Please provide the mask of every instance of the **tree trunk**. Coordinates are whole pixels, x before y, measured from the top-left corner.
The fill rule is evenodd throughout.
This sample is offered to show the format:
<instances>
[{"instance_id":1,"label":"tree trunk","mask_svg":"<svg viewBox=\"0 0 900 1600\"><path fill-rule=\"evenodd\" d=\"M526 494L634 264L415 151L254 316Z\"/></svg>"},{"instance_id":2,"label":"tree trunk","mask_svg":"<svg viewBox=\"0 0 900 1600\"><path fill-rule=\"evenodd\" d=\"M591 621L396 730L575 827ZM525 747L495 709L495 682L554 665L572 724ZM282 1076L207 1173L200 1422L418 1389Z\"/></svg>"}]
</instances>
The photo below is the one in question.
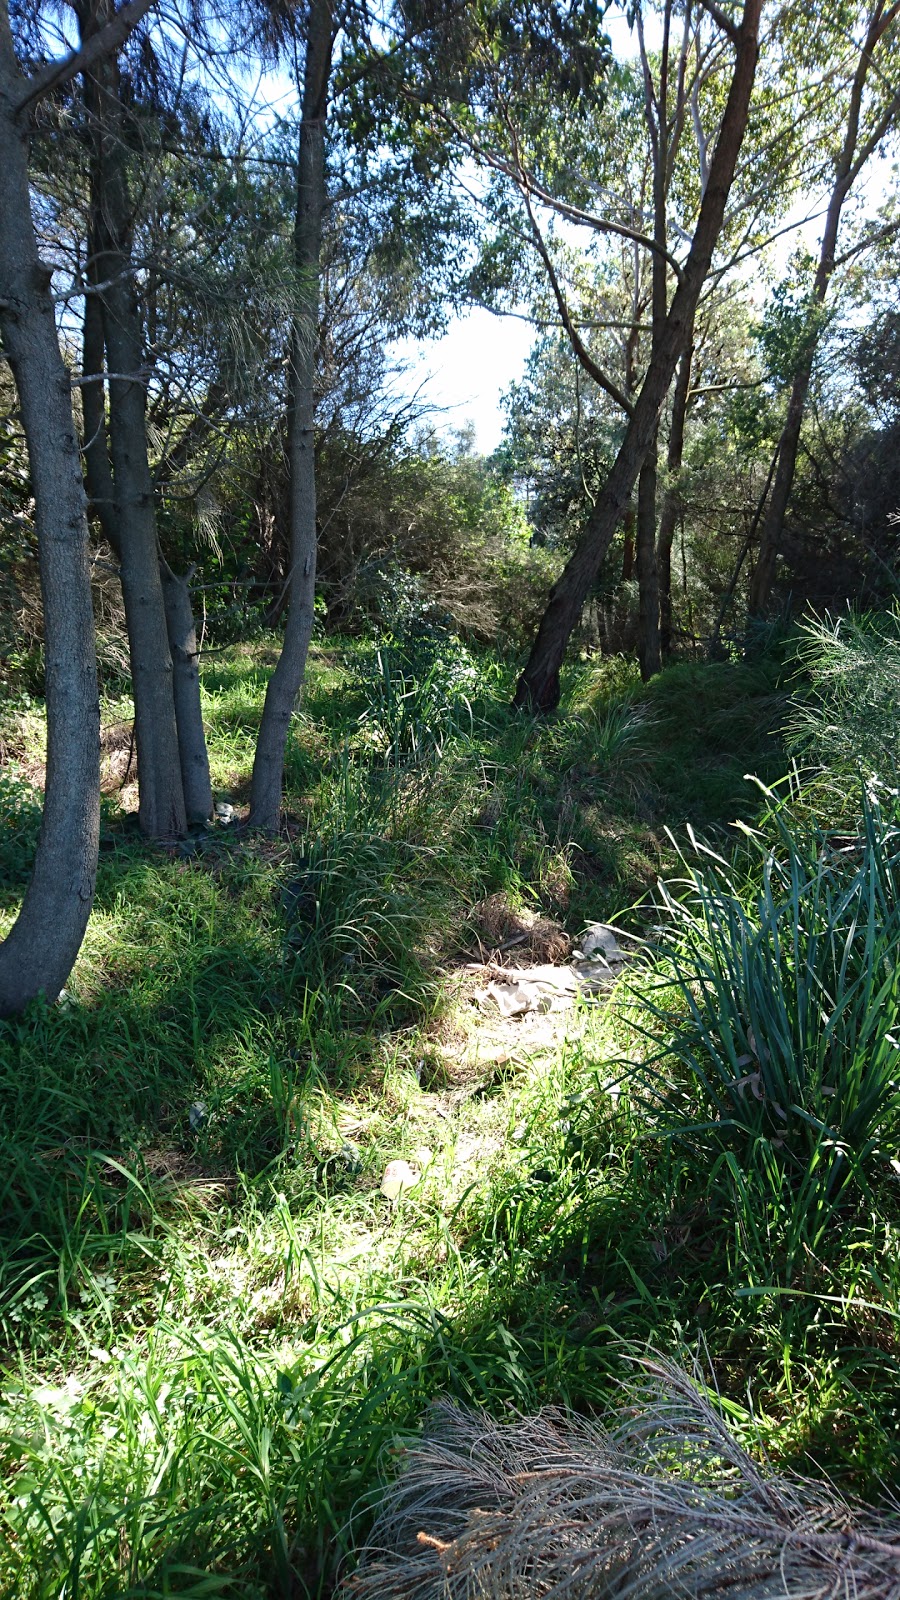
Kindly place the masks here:
<instances>
[{"instance_id":1,"label":"tree trunk","mask_svg":"<svg viewBox=\"0 0 900 1600\"><path fill-rule=\"evenodd\" d=\"M875 1L851 88L844 138L835 169L835 179L829 202L812 293L813 307L823 307L835 268L837 242L843 205L856 177L896 115L898 95L860 151L858 146L863 96L873 53L891 19L893 7L887 11L882 0ZM749 615L761 615L766 610L782 543L785 519L794 479L802 425L820 331L814 323L809 335L802 362L793 377L784 426L779 440L777 469L761 534L757 562L749 584L748 607Z\"/></svg>"},{"instance_id":2,"label":"tree trunk","mask_svg":"<svg viewBox=\"0 0 900 1600\"><path fill-rule=\"evenodd\" d=\"M199 655L190 588L190 574L180 578L165 562L160 561L169 644L173 666L174 701L185 808L188 823L203 823L210 817L213 805L209 763L200 697Z\"/></svg>"},{"instance_id":3,"label":"tree trunk","mask_svg":"<svg viewBox=\"0 0 900 1600\"><path fill-rule=\"evenodd\" d=\"M290 555L288 612L281 655L267 687L252 773L250 826L274 832L279 824L286 743L297 694L302 686L314 617L316 554L316 492L314 446L314 381L318 334L320 257L325 193L325 121L333 44L331 0L311 0L308 15L302 112L297 161L297 205L294 240L297 301L290 342L288 435Z\"/></svg>"},{"instance_id":4,"label":"tree trunk","mask_svg":"<svg viewBox=\"0 0 900 1600\"><path fill-rule=\"evenodd\" d=\"M638 484L636 559L639 597L638 646L640 670L644 682L660 671L659 596L656 544L657 448L654 438L640 472Z\"/></svg>"},{"instance_id":5,"label":"tree trunk","mask_svg":"<svg viewBox=\"0 0 900 1600\"><path fill-rule=\"evenodd\" d=\"M681 358L674 388L667 454L667 483L660 519L657 541L657 558L659 593L660 633L660 650L663 660L670 657L673 645L673 619L671 573L671 555L675 531L681 509L681 491L679 481L683 457L687 404L690 388L691 367L693 351L690 344Z\"/></svg>"},{"instance_id":6,"label":"tree trunk","mask_svg":"<svg viewBox=\"0 0 900 1600\"><path fill-rule=\"evenodd\" d=\"M85 296L82 338L82 376L97 380L81 384L83 427L83 456L90 514L95 518L103 537L118 557L120 551L119 531L115 513L114 488L109 456L104 381L102 375L105 369L105 348L102 307L98 295L89 291ZM96 282L96 256L90 240L88 246L88 276Z\"/></svg>"},{"instance_id":7,"label":"tree trunk","mask_svg":"<svg viewBox=\"0 0 900 1600\"><path fill-rule=\"evenodd\" d=\"M576 624L588 592L595 579L657 430L660 412L680 358L690 340L696 306L712 260L746 127L758 53L758 30L762 0L745 0L743 15L737 31L737 53L734 72L692 244L662 330L621 445L605 486L594 506L585 533L552 591L528 661L517 686L514 703L540 712L558 705L560 670L571 633Z\"/></svg>"},{"instance_id":8,"label":"tree trunk","mask_svg":"<svg viewBox=\"0 0 900 1600\"><path fill-rule=\"evenodd\" d=\"M25 116L16 117L14 108L24 85L16 67L5 4L0 7L0 335L14 378L28 450L37 529L43 613L47 725L47 758L43 816L33 872L17 921L0 947L0 1015L15 1015L37 994L55 1000L69 975L82 943L94 895L99 836L99 713L85 500L68 374L59 349L48 269L40 262L31 217Z\"/></svg>"},{"instance_id":9,"label":"tree trunk","mask_svg":"<svg viewBox=\"0 0 900 1600\"><path fill-rule=\"evenodd\" d=\"M172 659L174 707L187 823L207 821L213 808L207 747L202 717L196 632L188 580L180 579L161 557L160 563L169 651ZM103 378L105 355L102 307L97 293L85 295L82 373L98 379L82 386L85 474L90 509L96 517L103 535L121 562L122 540L116 512L113 476L109 456ZM89 271L96 287L96 253L89 245Z\"/></svg>"},{"instance_id":10,"label":"tree trunk","mask_svg":"<svg viewBox=\"0 0 900 1600\"><path fill-rule=\"evenodd\" d=\"M141 830L150 837L169 838L187 831L174 701L173 674L159 564L153 482L148 459L142 329L131 257L132 214L128 190L118 65L113 56L84 75L86 102L95 125L91 179L92 238L95 250L90 273L103 286L101 305L109 380L109 433L120 556L120 572L128 631L135 716ZM107 22L110 11L108 0L99 0L82 32L87 38Z\"/></svg>"}]
</instances>

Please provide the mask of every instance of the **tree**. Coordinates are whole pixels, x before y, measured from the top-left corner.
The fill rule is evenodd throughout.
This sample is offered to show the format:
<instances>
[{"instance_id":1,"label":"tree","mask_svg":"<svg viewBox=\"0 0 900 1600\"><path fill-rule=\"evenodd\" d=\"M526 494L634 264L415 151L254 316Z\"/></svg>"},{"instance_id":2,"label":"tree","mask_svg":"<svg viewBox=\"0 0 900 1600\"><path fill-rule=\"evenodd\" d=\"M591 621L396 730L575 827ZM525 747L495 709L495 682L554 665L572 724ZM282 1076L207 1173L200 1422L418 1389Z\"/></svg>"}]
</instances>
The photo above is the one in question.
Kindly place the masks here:
<instances>
[{"instance_id":1,"label":"tree","mask_svg":"<svg viewBox=\"0 0 900 1600\"><path fill-rule=\"evenodd\" d=\"M290 567L285 635L279 660L268 683L254 760L251 790L250 825L273 832L279 822L286 741L297 695L302 684L314 618L316 555L315 405L314 386L318 333L320 260L325 199L325 126L335 34L331 0L309 0L306 23L301 120L298 139L296 216L294 232L295 304L289 342L287 447L289 470Z\"/></svg>"},{"instance_id":2,"label":"tree","mask_svg":"<svg viewBox=\"0 0 900 1600\"><path fill-rule=\"evenodd\" d=\"M554 586L527 663L517 686L514 704L541 711L554 708L559 698L559 675L567 644L654 438L661 409L679 361L689 341L697 304L711 265L746 127L758 56L758 38L762 0L746 0L739 25L727 24L736 47L734 70L692 242L621 445L603 490L594 506L586 533Z\"/></svg>"},{"instance_id":3,"label":"tree","mask_svg":"<svg viewBox=\"0 0 900 1600\"><path fill-rule=\"evenodd\" d=\"M139 816L142 832L152 837L176 837L185 833L187 821L205 821L213 807L200 704L195 633L188 587L161 558L157 531L156 498L148 445L146 372L143 329L132 246L136 215L129 191L127 121L118 58L112 54L84 73L84 92L91 146L89 226L84 340L86 360L96 361L105 352L109 375L108 458L102 382L103 361L85 373L92 394L85 412L86 467L93 503L103 507L102 526L118 558L129 638L139 785ZM88 41L106 23L110 0L85 0L78 8L82 39Z\"/></svg>"},{"instance_id":4,"label":"tree","mask_svg":"<svg viewBox=\"0 0 900 1600\"><path fill-rule=\"evenodd\" d=\"M32 219L28 168L29 120L34 107L46 95L117 47L146 11L151 0L130 0L82 49L25 74L17 61L6 0L0 4L0 336L13 373L27 444L35 503L44 625L48 741L44 809L33 874L15 924L0 948L0 1015L16 1014L38 993L55 1000L64 985L81 946L93 900L99 842L99 716L84 493L68 375L59 347L49 271L39 256Z\"/></svg>"},{"instance_id":5,"label":"tree","mask_svg":"<svg viewBox=\"0 0 900 1600\"><path fill-rule=\"evenodd\" d=\"M807 322L791 384L772 490L762 528L756 565L751 582L748 604L751 615L764 612L769 598L795 473L803 420L829 286L838 265L837 246L843 207L858 176L882 144L900 113L900 94L895 63L900 34L900 4L877 0L863 19L864 31L849 88L844 136L835 160L832 185L818 259L807 307ZM839 16L834 19L842 35L861 19ZM868 93L872 80L876 88Z\"/></svg>"}]
</instances>

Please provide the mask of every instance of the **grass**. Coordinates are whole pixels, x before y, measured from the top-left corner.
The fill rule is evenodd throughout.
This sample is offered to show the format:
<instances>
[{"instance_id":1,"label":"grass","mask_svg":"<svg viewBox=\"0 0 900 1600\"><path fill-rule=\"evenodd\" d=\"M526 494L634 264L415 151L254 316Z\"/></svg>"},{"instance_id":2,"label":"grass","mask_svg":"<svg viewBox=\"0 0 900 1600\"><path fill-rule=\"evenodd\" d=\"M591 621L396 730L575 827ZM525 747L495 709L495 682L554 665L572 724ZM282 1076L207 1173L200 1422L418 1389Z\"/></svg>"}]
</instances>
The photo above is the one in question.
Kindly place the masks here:
<instances>
[{"instance_id":1,"label":"grass","mask_svg":"<svg viewBox=\"0 0 900 1600\"><path fill-rule=\"evenodd\" d=\"M833 1472L874 1493L896 1450L898 1274L895 1181L887 1164L821 1240L815 1272L785 1270L784 1196L737 1208L748 1165L698 1162L690 1142L661 1139L615 1064L642 1051L630 1004L588 1008L501 1048L471 1005L460 961L471 949L471 908L490 893L561 919L574 934L587 919L615 917L638 933L657 918L650 889L679 859L667 830L692 819L730 857L728 823L756 818L761 796L742 773L775 779L785 763L775 731L785 713L774 666L675 666L644 691L624 663L571 673L563 715L544 724L508 713L512 667L451 652L438 668L422 640L393 663L367 643L319 645L289 750L286 831L274 842L217 827L170 852L142 844L113 792L106 798L97 907L65 1000L0 1030L0 1595L41 1597L325 1595L370 1522L369 1502L400 1441L439 1393L502 1412L558 1400L583 1411L606 1405L632 1348L705 1349L739 1429L778 1458ZM203 676L216 793L244 804L267 656L266 645L218 654ZM13 758L3 788L4 919L13 916L35 831L39 733L32 712L2 732ZM393 1205L378 1193L385 1162L429 1149L421 1184ZM104 723L128 716L120 700L104 707Z\"/></svg>"}]
</instances>

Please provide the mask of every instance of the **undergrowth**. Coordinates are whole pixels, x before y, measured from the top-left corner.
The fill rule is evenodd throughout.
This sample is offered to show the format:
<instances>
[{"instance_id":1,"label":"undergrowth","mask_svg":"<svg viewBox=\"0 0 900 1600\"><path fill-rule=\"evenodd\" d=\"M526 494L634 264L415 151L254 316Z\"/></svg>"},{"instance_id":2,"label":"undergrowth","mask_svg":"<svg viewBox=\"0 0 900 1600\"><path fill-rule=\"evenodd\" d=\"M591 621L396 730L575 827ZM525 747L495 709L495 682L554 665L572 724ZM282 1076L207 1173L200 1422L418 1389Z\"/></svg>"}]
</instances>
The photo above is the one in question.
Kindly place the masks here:
<instances>
[{"instance_id":1,"label":"undergrowth","mask_svg":"<svg viewBox=\"0 0 900 1600\"><path fill-rule=\"evenodd\" d=\"M288 754L285 830L277 841L252 839L237 825L212 827L166 852L144 845L112 789L105 799L98 898L84 950L62 1002L4 1026L0 1035L0 1471L3 1483L0 1593L25 1597L325 1595L368 1525L370 1499L402 1439L438 1393L502 1410L559 1401L581 1410L605 1405L632 1349L703 1352L738 1429L752 1446L876 1492L896 1449L898 1273L895 1180L887 1144L856 1187L833 1189L829 1225L787 1257L794 1187L774 1184L736 1139L696 1140L702 1079L718 992L681 967L681 1032L631 1000L575 1010L561 1034L482 1053L466 985L472 907L491 894L564 922L572 934L597 917L656 940L658 876L679 870L674 837L699 862L681 825L690 818L732 869L735 817L766 827L748 770L771 784L782 772L783 689L773 663L675 666L643 691L624 662L571 672L563 713L544 723L509 713L512 666L422 639L319 646ZM203 675L216 793L243 814L269 645L220 653ZM36 829L40 749L32 718L3 728L11 760L3 786L3 919L12 919ZM666 1071L681 1070L681 1137L642 1103L633 1068L664 1039ZM745 921L762 915L743 887L752 870L684 907L701 936L733 890ZM751 1079L771 1041L741 1013L734 1067ZM423 1180L393 1204L378 1192L386 1161L416 1158ZM863 1143L888 1136L883 1117L872 1113ZM104 708L109 724L128 718L125 701Z\"/></svg>"}]
</instances>

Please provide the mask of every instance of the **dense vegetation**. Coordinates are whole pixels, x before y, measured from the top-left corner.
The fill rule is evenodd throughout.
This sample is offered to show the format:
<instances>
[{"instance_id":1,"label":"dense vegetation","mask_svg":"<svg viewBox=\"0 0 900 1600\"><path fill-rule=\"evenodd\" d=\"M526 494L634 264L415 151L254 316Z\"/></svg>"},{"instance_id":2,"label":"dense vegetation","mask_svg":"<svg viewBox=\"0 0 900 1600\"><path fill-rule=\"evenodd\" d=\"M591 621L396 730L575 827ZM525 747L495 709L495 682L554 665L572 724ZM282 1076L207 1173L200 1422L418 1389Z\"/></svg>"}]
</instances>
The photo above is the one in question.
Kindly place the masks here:
<instances>
[{"instance_id":1,"label":"dense vegetation","mask_svg":"<svg viewBox=\"0 0 900 1600\"><path fill-rule=\"evenodd\" d=\"M745 1454L882 1505L896 1487L900 1426L900 839L897 214L898 6L640 1L623 20L590 0L171 8L0 1L0 1595L23 1600L343 1594L381 1495L432 1400L446 1395L502 1418L552 1404L595 1416L649 1351L698 1375ZM476 305L527 319L535 342L491 456L426 409L395 353ZM574 985L593 923L611 924L627 959L601 987L508 1017L495 990L519 963Z\"/></svg>"},{"instance_id":2,"label":"dense vegetation","mask_svg":"<svg viewBox=\"0 0 900 1600\"><path fill-rule=\"evenodd\" d=\"M24 1594L275 1594L292 1580L317 1591L366 1528L366 1501L397 1440L441 1391L491 1406L603 1405L633 1350L652 1346L713 1369L732 1423L752 1446L875 1495L894 1469L898 1425L896 1192L897 837L889 788L864 811L848 767L841 814L788 784L762 796L745 770L774 782L787 765L781 730L808 721L822 701L789 698L794 657L671 667L645 688L623 660L573 673L562 717L546 725L507 711L510 666L419 635L413 642L318 644L289 760L286 832L271 842L221 824L161 853L140 842L113 793L105 804L97 905L80 965L62 1001L5 1025L3 1041L3 1458L6 1481L4 1590ZM597 916L654 939L609 1006L586 1003L559 1028L498 1042L469 998L479 902L499 894L578 928ZM264 642L222 653L203 675L216 788L241 808L267 650ZM40 762L38 717L19 712L17 762L5 784L7 908L27 868L39 804L24 774ZM422 1185L392 1205L378 1191L386 1160L432 1150ZM691 888L651 907L656 875L684 876L675 847L690 851ZM843 717L867 712L847 673L840 680ZM720 858L697 855L683 825L693 818ZM755 829L744 847L725 824L742 815Z\"/></svg>"}]
</instances>

